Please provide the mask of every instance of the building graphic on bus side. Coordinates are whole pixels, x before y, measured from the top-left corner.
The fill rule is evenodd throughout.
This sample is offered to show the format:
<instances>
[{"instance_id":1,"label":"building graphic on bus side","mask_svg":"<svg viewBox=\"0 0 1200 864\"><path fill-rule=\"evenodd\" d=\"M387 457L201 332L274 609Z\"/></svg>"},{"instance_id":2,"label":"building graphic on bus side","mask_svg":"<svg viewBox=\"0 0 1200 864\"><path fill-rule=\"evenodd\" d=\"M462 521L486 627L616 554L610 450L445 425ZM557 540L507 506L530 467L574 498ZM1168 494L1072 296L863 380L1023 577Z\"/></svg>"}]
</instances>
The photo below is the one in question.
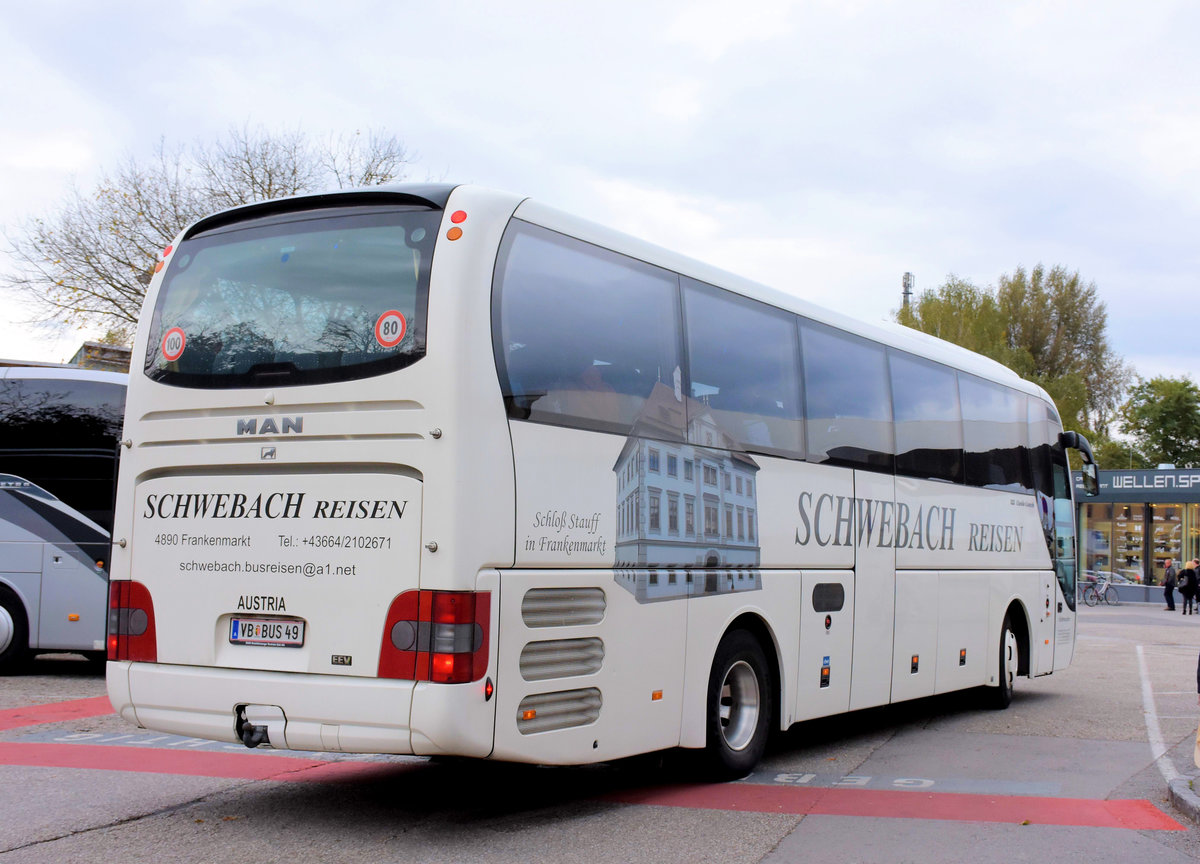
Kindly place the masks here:
<instances>
[{"instance_id":1,"label":"building graphic on bus side","mask_svg":"<svg viewBox=\"0 0 1200 864\"><path fill-rule=\"evenodd\" d=\"M642 601L700 594L725 593L762 587L757 569L760 562L756 476L759 466L750 456L738 450L734 438L721 429L701 399L686 399L662 383L656 385L615 464L617 531L615 550L619 581ZM669 430L681 428L677 415L688 410L688 442L672 440Z\"/></svg>"}]
</instances>

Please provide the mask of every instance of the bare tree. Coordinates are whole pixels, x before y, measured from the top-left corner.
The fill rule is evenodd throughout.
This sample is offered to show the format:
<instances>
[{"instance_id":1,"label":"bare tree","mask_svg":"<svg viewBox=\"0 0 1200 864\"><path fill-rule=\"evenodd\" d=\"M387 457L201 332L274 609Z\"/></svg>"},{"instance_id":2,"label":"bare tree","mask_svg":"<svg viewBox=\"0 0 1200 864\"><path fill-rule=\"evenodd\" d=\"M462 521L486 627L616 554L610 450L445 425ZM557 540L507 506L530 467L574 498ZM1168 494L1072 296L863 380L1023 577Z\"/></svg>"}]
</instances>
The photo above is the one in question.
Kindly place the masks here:
<instances>
[{"instance_id":1,"label":"bare tree","mask_svg":"<svg viewBox=\"0 0 1200 864\"><path fill-rule=\"evenodd\" d=\"M114 170L105 172L91 191L82 191L76 185L53 213L25 221L17 232L4 234L13 273L0 277L1 284L30 299L41 320L104 327L111 337L130 337L159 253L187 224L207 214L231 206L324 189L377 185L404 179L412 159L395 135L375 131L333 136L318 144L302 131L276 133L243 127L231 129L222 140L183 147L160 142L149 160L126 157Z\"/></svg>"},{"instance_id":2,"label":"bare tree","mask_svg":"<svg viewBox=\"0 0 1200 864\"><path fill-rule=\"evenodd\" d=\"M322 153L322 164L327 173L335 179L338 186L343 188L366 187L388 183L404 172L405 166L412 161L407 150L394 136L368 130L365 140L361 131L357 131L351 136L339 135L335 137L331 135Z\"/></svg>"}]
</instances>

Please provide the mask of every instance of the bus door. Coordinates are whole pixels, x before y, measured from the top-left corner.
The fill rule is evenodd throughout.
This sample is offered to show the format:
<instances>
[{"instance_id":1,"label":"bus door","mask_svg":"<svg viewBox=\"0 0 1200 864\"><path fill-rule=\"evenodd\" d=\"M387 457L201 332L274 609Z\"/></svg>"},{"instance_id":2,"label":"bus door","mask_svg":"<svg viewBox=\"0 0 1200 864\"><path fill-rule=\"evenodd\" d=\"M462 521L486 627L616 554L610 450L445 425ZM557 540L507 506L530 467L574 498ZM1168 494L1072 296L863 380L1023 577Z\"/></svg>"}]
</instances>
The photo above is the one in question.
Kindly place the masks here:
<instances>
[{"instance_id":1,"label":"bus door","mask_svg":"<svg viewBox=\"0 0 1200 864\"><path fill-rule=\"evenodd\" d=\"M86 543L73 544L68 542L48 542L43 545L42 580L39 615L39 647L81 651L104 651L107 619L108 584L105 560L108 554L108 544Z\"/></svg>"},{"instance_id":2,"label":"bus door","mask_svg":"<svg viewBox=\"0 0 1200 864\"><path fill-rule=\"evenodd\" d=\"M853 527L855 556L854 590L853 681L848 708L852 710L889 703L891 696L892 662L896 608L896 532L900 530L896 501L896 482L894 477L873 472L855 471L855 514ZM936 610L936 597L927 598Z\"/></svg>"},{"instance_id":3,"label":"bus door","mask_svg":"<svg viewBox=\"0 0 1200 864\"><path fill-rule=\"evenodd\" d=\"M1036 663L1034 675L1042 675L1049 674L1054 670L1057 590L1055 575L1047 573L1041 575L1040 595L1037 608L1031 610L1035 633Z\"/></svg>"},{"instance_id":4,"label":"bus door","mask_svg":"<svg viewBox=\"0 0 1200 864\"><path fill-rule=\"evenodd\" d=\"M1053 452L1053 472L1054 490L1053 509L1054 531L1053 554L1055 571L1059 587L1051 607L1055 620L1053 641L1055 647L1052 669L1057 670L1065 669L1072 661L1076 635L1076 537L1075 512L1070 483L1070 474L1065 452L1060 445Z\"/></svg>"}]
</instances>

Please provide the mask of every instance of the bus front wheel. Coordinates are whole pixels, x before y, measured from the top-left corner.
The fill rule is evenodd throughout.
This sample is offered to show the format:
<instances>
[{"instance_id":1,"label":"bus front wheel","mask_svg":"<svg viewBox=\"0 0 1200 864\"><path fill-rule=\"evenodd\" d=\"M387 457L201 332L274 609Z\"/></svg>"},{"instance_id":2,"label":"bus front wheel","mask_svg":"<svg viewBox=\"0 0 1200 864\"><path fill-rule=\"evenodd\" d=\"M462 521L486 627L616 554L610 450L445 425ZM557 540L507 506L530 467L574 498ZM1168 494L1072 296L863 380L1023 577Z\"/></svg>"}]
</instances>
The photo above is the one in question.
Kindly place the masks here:
<instances>
[{"instance_id":1,"label":"bus front wheel","mask_svg":"<svg viewBox=\"0 0 1200 864\"><path fill-rule=\"evenodd\" d=\"M712 779L725 780L740 778L750 772L762 757L769 736L771 717L771 695L767 660L759 641L745 630L736 630L727 634L718 646L709 678L707 700L705 761L707 772Z\"/></svg>"},{"instance_id":2,"label":"bus front wheel","mask_svg":"<svg viewBox=\"0 0 1200 864\"><path fill-rule=\"evenodd\" d=\"M1009 617L1006 615L1003 621L1000 638L998 670L998 685L994 690L992 701L993 707L999 710L1005 709L1011 704L1019 663L1019 649L1017 637L1011 625Z\"/></svg>"},{"instance_id":3,"label":"bus front wheel","mask_svg":"<svg viewBox=\"0 0 1200 864\"><path fill-rule=\"evenodd\" d=\"M20 670L27 658L29 641L27 620L24 607L19 598L12 590L4 586L0 586L0 674L9 674Z\"/></svg>"}]
</instances>

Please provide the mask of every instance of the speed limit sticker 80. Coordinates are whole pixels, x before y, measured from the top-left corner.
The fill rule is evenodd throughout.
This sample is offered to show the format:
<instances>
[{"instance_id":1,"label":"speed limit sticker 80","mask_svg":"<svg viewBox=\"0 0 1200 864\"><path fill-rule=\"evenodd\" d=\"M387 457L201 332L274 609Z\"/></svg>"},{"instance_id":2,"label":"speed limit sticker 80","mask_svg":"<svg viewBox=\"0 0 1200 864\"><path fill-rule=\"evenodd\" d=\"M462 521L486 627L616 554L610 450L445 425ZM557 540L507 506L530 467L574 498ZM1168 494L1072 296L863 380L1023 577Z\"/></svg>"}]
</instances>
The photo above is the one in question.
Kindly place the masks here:
<instances>
[{"instance_id":1,"label":"speed limit sticker 80","mask_svg":"<svg viewBox=\"0 0 1200 864\"><path fill-rule=\"evenodd\" d=\"M405 335L407 326L405 318L402 313L396 310L390 310L379 316L374 329L374 334L377 341L383 348L392 348L400 344Z\"/></svg>"}]
</instances>

